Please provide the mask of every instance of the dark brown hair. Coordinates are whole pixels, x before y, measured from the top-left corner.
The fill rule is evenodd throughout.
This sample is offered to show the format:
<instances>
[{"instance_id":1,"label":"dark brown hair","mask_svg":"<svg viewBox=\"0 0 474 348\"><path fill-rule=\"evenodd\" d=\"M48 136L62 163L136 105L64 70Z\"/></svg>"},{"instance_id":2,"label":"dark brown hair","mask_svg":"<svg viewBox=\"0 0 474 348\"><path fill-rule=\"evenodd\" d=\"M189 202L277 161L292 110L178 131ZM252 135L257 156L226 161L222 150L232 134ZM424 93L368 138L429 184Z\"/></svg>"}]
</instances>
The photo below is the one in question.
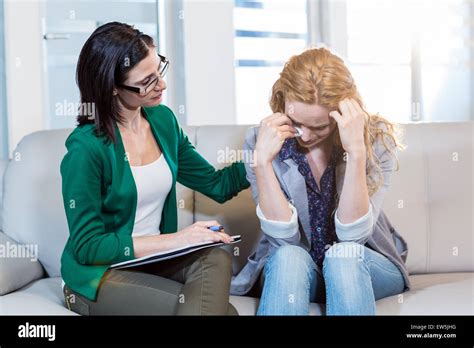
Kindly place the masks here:
<instances>
[{"instance_id":1,"label":"dark brown hair","mask_svg":"<svg viewBox=\"0 0 474 348\"><path fill-rule=\"evenodd\" d=\"M125 80L129 71L148 55L149 48L155 46L153 38L127 24L116 22L110 22L97 28L87 40L82 49L78 61L76 73L76 82L80 90L81 106L77 119L78 125L94 123L96 127L96 136L105 135L108 141L116 143L115 122L123 121L117 99L113 95L114 88ZM85 108L84 105L92 105L93 113L89 107Z\"/></svg>"}]
</instances>

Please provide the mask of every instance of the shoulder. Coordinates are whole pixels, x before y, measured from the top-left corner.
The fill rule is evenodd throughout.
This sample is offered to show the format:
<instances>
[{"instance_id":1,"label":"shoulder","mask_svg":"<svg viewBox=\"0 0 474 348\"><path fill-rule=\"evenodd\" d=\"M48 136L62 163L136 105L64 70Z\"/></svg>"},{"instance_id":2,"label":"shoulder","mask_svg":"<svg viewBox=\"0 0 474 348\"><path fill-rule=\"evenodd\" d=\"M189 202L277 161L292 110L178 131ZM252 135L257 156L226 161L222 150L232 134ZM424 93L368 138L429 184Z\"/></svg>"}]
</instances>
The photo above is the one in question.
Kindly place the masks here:
<instances>
[{"instance_id":1,"label":"shoulder","mask_svg":"<svg viewBox=\"0 0 474 348\"><path fill-rule=\"evenodd\" d=\"M244 147L247 149L254 149L256 144L258 134L260 126L252 126L247 129L245 136L245 142Z\"/></svg>"},{"instance_id":2,"label":"shoulder","mask_svg":"<svg viewBox=\"0 0 474 348\"><path fill-rule=\"evenodd\" d=\"M390 126L383 122L378 122L372 135L375 137L372 144L372 150L373 156L369 163L376 163L376 166L380 168L382 171L386 171L390 172L396 169L398 165L398 139L396 139L396 136Z\"/></svg>"},{"instance_id":3,"label":"shoulder","mask_svg":"<svg viewBox=\"0 0 474 348\"><path fill-rule=\"evenodd\" d=\"M375 124L373 135L375 138L372 144L373 151L379 158L388 152L388 153L392 152L395 154L397 151L397 144L394 137L392 130L388 128L387 124L381 121L380 121Z\"/></svg>"},{"instance_id":4,"label":"shoulder","mask_svg":"<svg viewBox=\"0 0 474 348\"><path fill-rule=\"evenodd\" d=\"M150 107L145 107L144 110L148 117L149 122L156 126L164 127L170 127L168 126L176 127L178 126L178 122L175 115L171 109L167 105L159 104L161 105Z\"/></svg>"},{"instance_id":5,"label":"shoulder","mask_svg":"<svg viewBox=\"0 0 474 348\"><path fill-rule=\"evenodd\" d=\"M104 159L105 153L105 148L109 146L111 142L107 140L105 136L96 136L96 128L94 124L86 124L78 126L70 133L65 142L66 147L68 152L66 157L71 156L77 160L79 158L88 158L101 163Z\"/></svg>"},{"instance_id":6,"label":"shoulder","mask_svg":"<svg viewBox=\"0 0 474 348\"><path fill-rule=\"evenodd\" d=\"M78 143L83 144L88 147L96 145L100 142L100 138L96 136L96 128L94 124L86 124L75 127L72 132L71 132L66 140L66 146L68 147L74 145Z\"/></svg>"}]
</instances>

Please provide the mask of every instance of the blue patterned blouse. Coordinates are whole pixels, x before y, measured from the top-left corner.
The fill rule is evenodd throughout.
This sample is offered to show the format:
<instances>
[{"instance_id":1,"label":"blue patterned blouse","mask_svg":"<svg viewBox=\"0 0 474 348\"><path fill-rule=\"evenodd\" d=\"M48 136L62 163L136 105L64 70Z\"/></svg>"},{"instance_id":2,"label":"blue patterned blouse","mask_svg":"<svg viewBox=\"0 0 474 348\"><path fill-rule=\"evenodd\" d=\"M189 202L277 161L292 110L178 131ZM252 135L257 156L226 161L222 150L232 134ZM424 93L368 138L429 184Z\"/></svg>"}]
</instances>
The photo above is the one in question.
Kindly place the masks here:
<instances>
[{"instance_id":1,"label":"blue patterned blouse","mask_svg":"<svg viewBox=\"0 0 474 348\"><path fill-rule=\"evenodd\" d=\"M290 158L297 164L299 171L304 178L306 183L311 231L311 247L310 254L315 263L320 267L322 267L325 252L333 243L338 241L335 229L334 215L336 208L337 201L336 180L336 165L343 153L342 149L335 146L332 152L330 160L321 178L319 188L312 173L303 148L298 145L296 138L290 138L285 141L279 154L280 161Z\"/></svg>"}]
</instances>

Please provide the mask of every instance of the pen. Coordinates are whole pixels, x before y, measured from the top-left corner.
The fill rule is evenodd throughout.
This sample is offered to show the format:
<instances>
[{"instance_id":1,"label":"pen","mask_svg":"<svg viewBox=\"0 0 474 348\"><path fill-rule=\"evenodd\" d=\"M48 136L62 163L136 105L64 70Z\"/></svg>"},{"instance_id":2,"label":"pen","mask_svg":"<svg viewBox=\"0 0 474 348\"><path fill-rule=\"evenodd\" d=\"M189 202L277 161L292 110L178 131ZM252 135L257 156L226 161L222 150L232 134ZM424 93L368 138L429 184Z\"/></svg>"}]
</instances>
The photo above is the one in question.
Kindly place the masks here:
<instances>
[{"instance_id":1,"label":"pen","mask_svg":"<svg viewBox=\"0 0 474 348\"><path fill-rule=\"evenodd\" d=\"M218 232L224 229L225 228L221 225L214 225L207 228L213 231Z\"/></svg>"}]
</instances>

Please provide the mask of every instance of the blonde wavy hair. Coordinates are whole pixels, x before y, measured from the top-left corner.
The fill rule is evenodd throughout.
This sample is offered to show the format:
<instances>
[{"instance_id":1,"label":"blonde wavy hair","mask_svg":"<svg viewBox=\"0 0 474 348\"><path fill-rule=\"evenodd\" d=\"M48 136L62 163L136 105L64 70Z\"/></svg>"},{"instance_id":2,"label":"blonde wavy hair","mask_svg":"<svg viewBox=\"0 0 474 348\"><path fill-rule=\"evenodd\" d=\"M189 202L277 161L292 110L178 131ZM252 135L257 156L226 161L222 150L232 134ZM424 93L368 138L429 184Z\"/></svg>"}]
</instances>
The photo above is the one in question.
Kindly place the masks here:
<instances>
[{"instance_id":1,"label":"blonde wavy hair","mask_svg":"<svg viewBox=\"0 0 474 348\"><path fill-rule=\"evenodd\" d=\"M385 147L396 160L398 169L399 165L395 150L405 148L401 142L402 130L400 126L387 120L378 114L372 114L367 111L351 74L341 58L325 48L309 49L298 55L293 56L285 65L279 79L274 83L270 100L270 107L274 113L285 113L285 100L297 101L309 104L316 104L331 109L337 109L339 102L346 98L351 98L357 101L367 115L364 131L364 140L366 149L367 165L367 184L370 197L383 183L383 178L379 164L380 162L373 150L373 144L380 139ZM342 149L340 137L336 127L335 145Z\"/></svg>"}]
</instances>

